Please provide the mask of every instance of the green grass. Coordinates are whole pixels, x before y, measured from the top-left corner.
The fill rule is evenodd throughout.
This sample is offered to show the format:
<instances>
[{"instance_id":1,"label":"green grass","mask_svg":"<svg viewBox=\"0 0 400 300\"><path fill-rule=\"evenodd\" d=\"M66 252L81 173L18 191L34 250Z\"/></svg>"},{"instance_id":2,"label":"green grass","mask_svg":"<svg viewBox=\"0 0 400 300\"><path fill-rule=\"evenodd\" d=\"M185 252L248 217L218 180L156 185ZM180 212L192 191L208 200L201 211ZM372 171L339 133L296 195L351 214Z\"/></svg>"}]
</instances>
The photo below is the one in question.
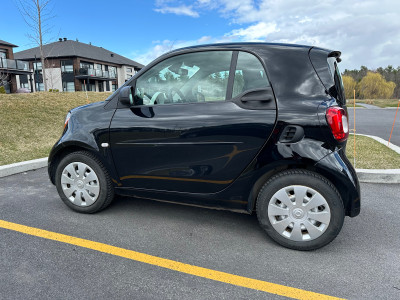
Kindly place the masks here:
<instances>
[{"instance_id":1,"label":"green grass","mask_svg":"<svg viewBox=\"0 0 400 300\"><path fill-rule=\"evenodd\" d=\"M356 106L357 108L357 103L362 103L374 105L382 108L389 107L397 107L399 103L399 100L397 99L356 99ZM354 101L353 99L348 99L347 102L347 106L352 108Z\"/></svg>"},{"instance_id":2,"label":"green grass","mask_svg":"<svg viewBox=\"0 0 400 300\"><path fill-rule=\"evenodd\" d=\"M367 169L400 169L400 155L391 149L384 145L368 137L356 135L356 168ZM354 135L350 135L347 143L346 154L352 164L354 160Z\"/></svg>"},{"instance_id":3,"label":"green grass","mask_svg":"<svg viewBox=\"0 0 400 300\"><path fill-rule=\"evenodd\" d=\"M46 157L54 144L62 134L65 117L67 113L71 108L82 105L87 104L86 95L84 92L67 93L61 93L39 92L41 93L23 94L0 94L0 165L6 164L38 158ZM102 93L88 92L89 102L94 102L101 101L107 98L110 93Z\"/></svg>"},{"instance_id":4,"label":"green grass","mask_svg":"<svg viewBox=\"0 0 400 300\"><path fill-rule=\"evenodd\" d=\"M59 138L62 132L66 114L71 108L86 104L87 102L85 93L81 92L69 93L43 93L23 94L0 94L0 165L39 158L48 156L50 150L53 145ZM360 136L356 136L357 153L356 156L356 168L400 168L400 155L387 147L367 137ZM101 93L89 92L89 102L94 102L101 101L107 98L110 93ZM353 161L353 139L350 135L347 145L347 155L352 163Z\"/></svg>"}]
</instances>

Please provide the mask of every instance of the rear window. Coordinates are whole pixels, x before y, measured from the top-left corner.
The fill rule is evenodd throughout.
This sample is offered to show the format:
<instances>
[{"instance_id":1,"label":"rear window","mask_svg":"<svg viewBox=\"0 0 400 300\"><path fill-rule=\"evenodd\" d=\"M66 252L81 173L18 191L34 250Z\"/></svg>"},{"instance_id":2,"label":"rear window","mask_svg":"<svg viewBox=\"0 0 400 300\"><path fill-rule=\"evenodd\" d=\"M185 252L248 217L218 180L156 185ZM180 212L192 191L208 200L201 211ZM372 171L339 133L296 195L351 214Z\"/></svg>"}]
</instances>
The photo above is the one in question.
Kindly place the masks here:
<instances>
[{"instance_id":1,"label":"rear window","mask_svg":"<svg viewBox=\"0 0 400 300\"><path fill-rule=\"evenodd\" d=\"M346 102L343 83L341 74L337 64L337 61L335 57L328 57L327 62L328 60L329 70L331 75L334 80L335 85L329 90L330 94L338 100L345 104Z\"/></svg>"}]
</instances>

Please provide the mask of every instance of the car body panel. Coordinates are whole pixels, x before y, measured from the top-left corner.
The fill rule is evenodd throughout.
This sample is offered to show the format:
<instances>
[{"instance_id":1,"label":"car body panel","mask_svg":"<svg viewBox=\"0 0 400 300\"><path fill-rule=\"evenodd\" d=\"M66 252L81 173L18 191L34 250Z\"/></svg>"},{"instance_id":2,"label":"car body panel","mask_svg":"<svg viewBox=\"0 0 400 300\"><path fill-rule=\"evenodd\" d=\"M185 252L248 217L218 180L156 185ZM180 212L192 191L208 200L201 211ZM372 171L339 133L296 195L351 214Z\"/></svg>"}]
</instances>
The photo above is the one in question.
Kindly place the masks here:
<instances>
[{"instance_id":1,"label":"car body panel","mask_svg":"<svg viewBox=\"0 0 400 300\"><path fill-rule=\"evenodd\" d=\"M134 85L136 79L162 60L176 55L198 51L222 50L245 51L254 54L263 64L273 92L277 109L263 110L252 110L241 107L237 99L214 103L178 104L126 108L118 102L119 89L104 103L76 110L72 114L68 129L54 147L49 158L49 175L53 178L57 160L70 147L81 147L94 152L101 160L109 171L118 194L239 211L250 213L254 210L257 196L262 185L273 175L286 169L304 169L319 173L333 183L339 192L347 215L353 217L360 213L360 193L358 180L354 169L345 156L345 142L335 141L325 118L326 108L333 106L340 106L346 109L345 104L335 99L330 91L334 83L329 76L326 60L332 51L308 46L256 43L239 43L198 46L176 50L162 56L144 68L124 85ZM281 138L288 126L297 126L302 129L301 138L291 142L282 142ZM109 143L112 147L102 148L101 143Z\"/></svg>"}]
</instances>

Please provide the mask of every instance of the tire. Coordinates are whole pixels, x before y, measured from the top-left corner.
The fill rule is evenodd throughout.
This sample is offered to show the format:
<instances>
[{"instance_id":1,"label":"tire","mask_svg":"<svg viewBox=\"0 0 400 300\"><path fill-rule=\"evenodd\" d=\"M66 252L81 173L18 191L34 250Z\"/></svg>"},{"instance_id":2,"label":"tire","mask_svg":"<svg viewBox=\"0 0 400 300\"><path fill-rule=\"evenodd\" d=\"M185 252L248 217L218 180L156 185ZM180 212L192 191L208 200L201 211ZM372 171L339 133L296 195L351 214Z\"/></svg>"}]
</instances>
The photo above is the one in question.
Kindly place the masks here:
<instances>
[{"instance_id":1,"label":"tire","mask_svg":"<svg viewBox=\"0 0 400 300\"><path fill-rule=\"evenodd\" d=\"M336 188L325 178L313 172L302 170L288 170L275 175L265 183L258 194L256 210L260 225L272 239L281 245L288 248L298 250L314 250L322 247L334 240L339 233L343 225L345 213L342 200Z\"/></svg>"},{"instance_id":2,"label":"tire","mask_svg":"<svg viewBox=\"0 0 400 300\"><path fill-rule=\"evenodd\" d=\"M75 211L82 213L94 213L102 210L108 206L112 201L114 197L114 191L110 177L107 171L100 161L100 160L90 153L85 151L80 151L71 153L62 158L56 169L55 180L57 190L63 202L70 208Z\"/></svg>"}]
</instances>

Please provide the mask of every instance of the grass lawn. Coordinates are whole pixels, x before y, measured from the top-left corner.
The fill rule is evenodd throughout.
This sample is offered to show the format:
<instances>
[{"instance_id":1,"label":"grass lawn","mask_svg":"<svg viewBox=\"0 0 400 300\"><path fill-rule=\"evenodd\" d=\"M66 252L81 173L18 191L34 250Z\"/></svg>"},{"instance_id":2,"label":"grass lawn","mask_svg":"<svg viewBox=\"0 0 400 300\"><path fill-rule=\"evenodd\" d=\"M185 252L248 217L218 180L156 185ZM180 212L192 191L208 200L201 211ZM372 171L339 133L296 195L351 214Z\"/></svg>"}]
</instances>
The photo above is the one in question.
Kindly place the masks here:
<instances>
[{"instance_id":1,"label":"grass lawn","mask_svg":"<svg viewBox=\"0 0 400 300\"><path fill-rule=\"evenodd\" d=\"M48 156L50 150L53 145L59 138L62 132L66 114L71 108L86 104L87 102L85 93L81 92L69 93L57 93L41 92L30 94L0 94L0 165L40 158ZM356 136L357 153L356 156L356 168L400 168L400 155L383 145L369 138L360 136ZM95 102L105 100L111 93L101 93L89 92L89 102ZM353 161L353 139L351 135L348 141L347 148L347 155L352 163Z\"/></svg>"},{"instance_id":2,"label":"grass lawn","mask_svg":"<svg viewBox=\"0 0 400 300\"><path fill-rule=\"evenodd\" d=\"M0 94L0 165L40 158L48 156L51 148L61 135L66 114L71 108L82 105L87 104L86 94L84 92L66 93L61 93L39 92L41 93L23 94ZM88 92L89 102L95 102L105 100L111 93L104 93Z\"/></svg>"},{"instance_id":3,"label":"grass lawn","mask_svg":"<svg viewBox=\"0 0 400 300\"><path fill-rule=\"evenodd\" d=\"M367 169L400 169L400 155L391 149L380 143L368 137L356 135L356 168ZM351 163L353 164L354 159L354 135L350 135L347 143L346 154Z\"/></svg>"},{"instance_id":4,"label":"grass lawn","mask_svg":"<svg viewBox=\"0 0 400 300\"><path fill-rule=\"evenodd\" d=\"M362 103L374 105L382 108L389 107L397 107L400 100L396 99L356 99L356 103L357 103ZM354 100L352 99L348 99L347 102L347 107L351 107L355 104L353 104ZM356 105L357 108L357 104Z\"/></svg>"}]
</instances>

